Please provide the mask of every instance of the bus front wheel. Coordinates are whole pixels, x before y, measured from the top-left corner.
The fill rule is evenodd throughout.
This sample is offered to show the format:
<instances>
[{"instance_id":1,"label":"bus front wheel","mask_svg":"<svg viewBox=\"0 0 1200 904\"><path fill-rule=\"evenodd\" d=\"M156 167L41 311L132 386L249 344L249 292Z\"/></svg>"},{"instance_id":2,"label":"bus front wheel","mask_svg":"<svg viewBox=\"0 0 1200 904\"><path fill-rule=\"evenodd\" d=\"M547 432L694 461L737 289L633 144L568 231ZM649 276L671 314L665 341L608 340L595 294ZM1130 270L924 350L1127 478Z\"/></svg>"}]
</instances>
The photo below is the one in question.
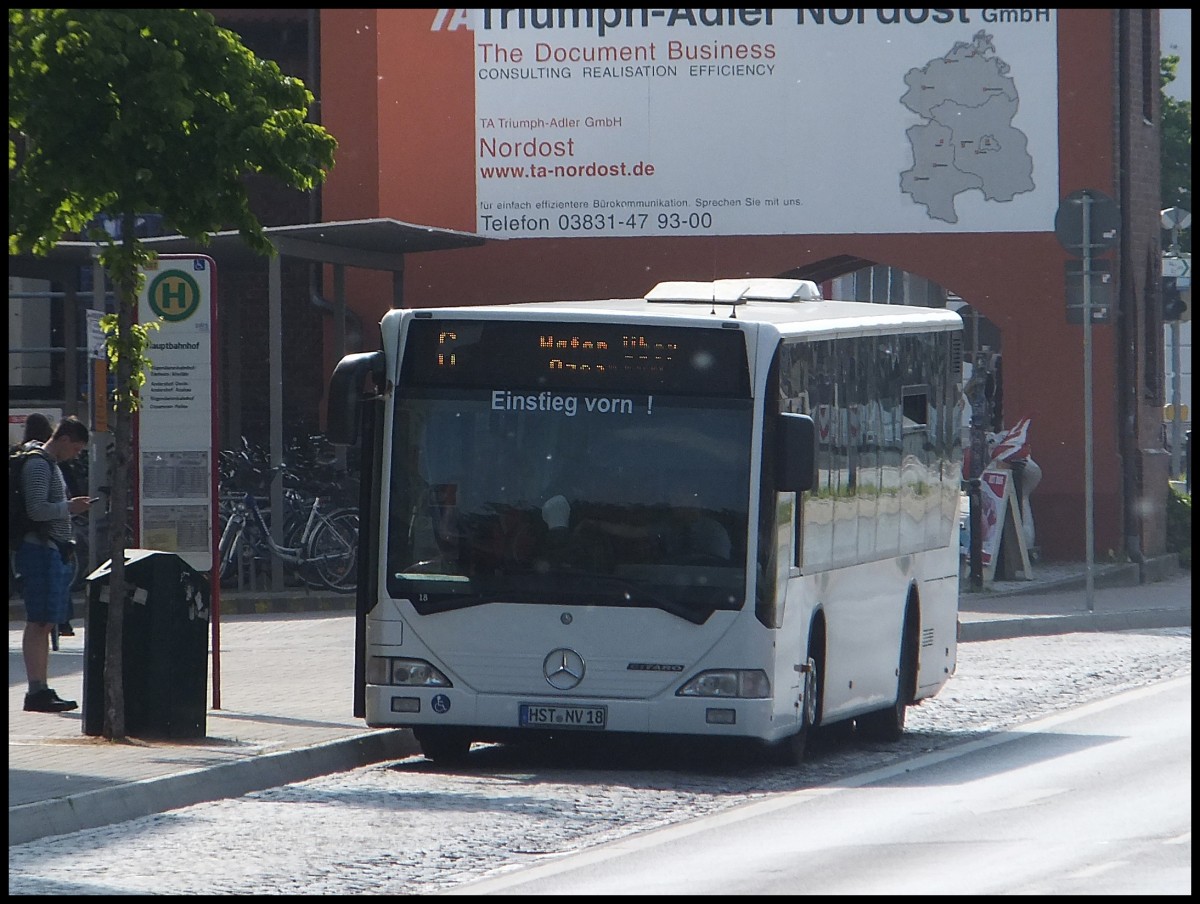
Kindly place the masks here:
<instances>
[{"instance_id":1,"label":"bus front wheel","mask_svg":"<svg viewBox=\"0 0 1200 904\"><path fill-rule=\"evenodd\" d=\"M891 706L865 714L856 720L856 730L860 737L870 741L892 742L900 740L904 731L907 709L912 700L916 674L916 654L911 631L906 627L902 641L898 671L896 700Z\"/></svg>"},{"instance_id":2,"label":"bus front wheel","mask_svg":"<svg viewBox=\"0 0 1200 904\"><path fill-rule=\"evenodd\" d=\"M810 656L807 660L804 674L800 716L801 726L798 732L776 743L772 750L772 759L776 764L784 766L794 766L802 764L806 754L810 737L812 733L817 719L819 686L817 666L814 658Z\"/></svg>"}]
</instances>

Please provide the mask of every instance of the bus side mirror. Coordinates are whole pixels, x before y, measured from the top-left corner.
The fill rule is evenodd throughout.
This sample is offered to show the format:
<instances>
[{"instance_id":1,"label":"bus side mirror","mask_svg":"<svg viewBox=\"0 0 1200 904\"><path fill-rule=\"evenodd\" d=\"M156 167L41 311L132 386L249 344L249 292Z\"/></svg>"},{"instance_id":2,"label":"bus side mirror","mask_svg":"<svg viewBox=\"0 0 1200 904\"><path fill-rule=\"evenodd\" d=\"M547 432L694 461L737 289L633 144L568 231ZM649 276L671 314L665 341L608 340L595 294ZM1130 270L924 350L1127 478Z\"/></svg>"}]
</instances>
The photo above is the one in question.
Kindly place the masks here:
<instances>
[{"instance_id":1,"label":"bus side mirror","mask_svg":"<svg viewBox=\"0 0 1200 904\"><path fill-rule=\"evenodd\" d=\"M342 445L353 445L359 437L359 417L360 403L368 391L364 389L364 377L370 374L377 389L385 383L385 357L382 351L348 354L337 364L331 378L328 398L326 435L330 442Z\"/></svg>"},{"instance_id":2,"label":"bus side mirror","mask_svg":"<svg viewBox=\"0 0 1200 904\"><path fill-rule=\"evenodd\" d=\"M781 413L779 417L778 434L778 481L776 489L780 492L802 492L812 489L816 484L816 465L817 435L815 423L810 416L796 413Z\"/></svg>"}]
</instances>

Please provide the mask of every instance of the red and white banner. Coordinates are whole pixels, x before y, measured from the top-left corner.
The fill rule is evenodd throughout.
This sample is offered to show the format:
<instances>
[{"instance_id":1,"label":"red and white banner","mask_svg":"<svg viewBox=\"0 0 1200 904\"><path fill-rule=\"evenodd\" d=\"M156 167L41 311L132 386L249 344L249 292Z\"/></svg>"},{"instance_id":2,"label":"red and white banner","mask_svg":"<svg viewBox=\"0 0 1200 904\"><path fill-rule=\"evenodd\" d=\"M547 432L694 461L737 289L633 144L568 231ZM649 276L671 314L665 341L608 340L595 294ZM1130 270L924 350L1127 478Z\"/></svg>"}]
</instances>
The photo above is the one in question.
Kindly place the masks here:
<instances>
[{"instance_id":1,"label":"red and white banner","mask_svg":"<svg viewBox=\"0 0 1200 904\"><path fill-rule=\"evenodd\" d=\"M1016 461L1027 459L1031 455L1028 439L1028 435L1031 419L1027 417L1021 419L1014 426L1004 433L994 435L994 443L991 447L991 461Z\"/></svg>"}]
</instances>

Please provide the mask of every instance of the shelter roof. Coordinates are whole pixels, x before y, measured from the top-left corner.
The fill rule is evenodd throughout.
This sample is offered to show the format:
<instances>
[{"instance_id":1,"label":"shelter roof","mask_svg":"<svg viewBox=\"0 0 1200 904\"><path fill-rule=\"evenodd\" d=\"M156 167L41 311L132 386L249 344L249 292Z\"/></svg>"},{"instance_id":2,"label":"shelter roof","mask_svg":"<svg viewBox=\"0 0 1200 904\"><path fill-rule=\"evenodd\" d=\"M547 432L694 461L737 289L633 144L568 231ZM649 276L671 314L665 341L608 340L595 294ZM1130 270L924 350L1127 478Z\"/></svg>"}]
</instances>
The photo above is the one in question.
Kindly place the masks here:
<instances>
[{"instance_id":1,"label":"shelter roof","mask_svg":"<svg viewBox=\"0 0 1200 904\"><path fill-rule=\"evenodd\" d=\"M483 235L408 223L388 218L264 227L264 233L283 255L368 269L403 271L405 254L478 246L490 240ZM27 254L10 256L10 275L46 279L64 279L77 267L88 263L97 244L93 242L68 241L58 243L46 257ZM180 235L144 238L145 246L163 254L210 254L232 264L264 259L250 248L235 230L211 234L209 244L204 244Z\"/></svg>"}]
</instances>

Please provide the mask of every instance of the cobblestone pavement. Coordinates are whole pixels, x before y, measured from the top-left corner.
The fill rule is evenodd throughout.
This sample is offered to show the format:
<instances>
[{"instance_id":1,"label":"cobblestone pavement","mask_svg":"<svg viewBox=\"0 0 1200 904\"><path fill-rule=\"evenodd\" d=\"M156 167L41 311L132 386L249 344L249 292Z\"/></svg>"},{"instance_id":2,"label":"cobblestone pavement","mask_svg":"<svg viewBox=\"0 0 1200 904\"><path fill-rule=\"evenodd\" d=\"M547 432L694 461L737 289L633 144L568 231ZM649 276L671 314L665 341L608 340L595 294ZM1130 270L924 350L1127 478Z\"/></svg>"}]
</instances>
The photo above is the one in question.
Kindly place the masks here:
<instances>
[{"instance_id":1,"label":"cobblestone pavement","mask_svg":"<svg viewBox=\"0 0 1200 904\"><path fill-rule=\"evenodd\" d=\"M447 773L418 756L109 826L9 847L9 894L299 894L426 893L452 890L478 879L644 831L720 811L773 794L809 787L960 743L1076 705L1169 678L1191 675L1191 629L1182 628L1114 633L1084 633L979 642L960 647L958 672L939 696L910 711L907 736L895 745L839 740L827 741L801 768L776 768L727 751L707 756L670 746L624 750L590 744L582 749L527 750L496 746L474 749L470 769Z\"/></svg>"}]
</instances>

